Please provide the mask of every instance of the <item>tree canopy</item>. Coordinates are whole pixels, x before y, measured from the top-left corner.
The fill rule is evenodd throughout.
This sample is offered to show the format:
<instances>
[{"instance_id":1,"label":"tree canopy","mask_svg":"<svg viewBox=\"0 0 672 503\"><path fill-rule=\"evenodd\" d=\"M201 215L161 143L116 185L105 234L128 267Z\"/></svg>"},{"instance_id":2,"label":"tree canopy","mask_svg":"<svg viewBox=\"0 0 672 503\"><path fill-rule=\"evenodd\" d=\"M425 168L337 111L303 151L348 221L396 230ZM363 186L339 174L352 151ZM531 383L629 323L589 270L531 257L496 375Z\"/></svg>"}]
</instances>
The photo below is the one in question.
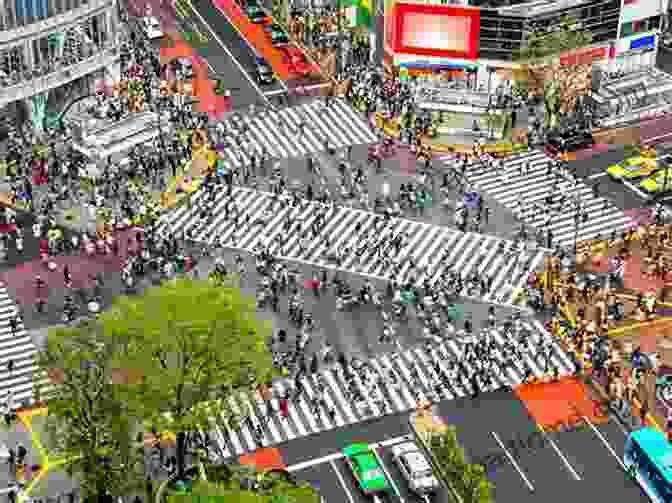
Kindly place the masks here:
<instances>
[{"instance_id":1,"label":"tree canopy","mask_svg":"<svg viewBox=\"0 0 672 503\"><path fill-rule=\"evenodd\" d=\"M244 503L320 503L320 494L308 483L294 480L288 473L274 472L258 473L253 466L241 465L232 465L231 470L231 476L229 480L215 482L207 481L198 481L193 486L190 497L207 497L222 498L222 501L234 501Z\"/></svg>"},{"instance_id":2,"label":"tree canopy","mask_svg":"<svg viewBox=\"0 0 672 503\"><path fill-rule=\"evenodd\" d=\"M442 478L450 483L462 498L463 503L491 503L493 499L493 484L487 480L484 468L480 465L466 463L465 454L458 441L456 431L452 425L444 429L432 432L427 435L427 443L440 472L439 474Z\"/></svg>"},{"instance_id":3,"label":"tree canopy","mask_svg":"<svg viewBox=\"0 0 672 503\"><path fill-rule=\"evenodd\" d=\"M144 476L144 462L142 450L134 444L134 432L137 423L128 415L123 402L115 392L113 377L112 355L118 350L115 340L104 337L99 326L93 323L86 323L78 327L53 329L48 333L46 349L38 354L38 363L43 371L49 371L58 383L51 391L45 428L47 434L45 439L46 447L52 458L66 459L65 469L69 475L79 478L84 497L96 501L115 495L122 495L141 487Z\"/></svg>"},{"instance_id":4,"label":"tree canopy","mask_svg":"<svg viewBox=\"0 0 672 503\"><path fill-rule=\"evenodd\" d=\"M146 424L157 431L174 431L177 435L178 470L183 474L185 449L184 433L197 430L209 431L212 417L216 415L228 416L231 412L225 399L233 392L270 379L274 373L271 354L267 350L266 342L272 330L268 322L257 320L255 299L242 296L239 288L213 285L209 282L178 278L159 287L146 290L141 297L121 297L100 319L105 335L121 342L123 349L116 354L116 364L131 370L139 369L143 377L137 382L130 382L120 386L124 400L133 415L145 418Z\"/></svg>"},{"instance_id":5,"label":"tree canopy","mask_svg":"<svg viewBox=\"0 0 672 503\"><path fill-rule=\"evenodd\" d=\"M550 25L544 28L540 27L531 32L527 39L527 43L515 56L516 60L530 64L545 63L551 58L555 56L588 46L592 41L592 34L588 31L578 29L577 20L569 15L561 19L559 24L555 25Z\"/></svg>"}]
</instances>

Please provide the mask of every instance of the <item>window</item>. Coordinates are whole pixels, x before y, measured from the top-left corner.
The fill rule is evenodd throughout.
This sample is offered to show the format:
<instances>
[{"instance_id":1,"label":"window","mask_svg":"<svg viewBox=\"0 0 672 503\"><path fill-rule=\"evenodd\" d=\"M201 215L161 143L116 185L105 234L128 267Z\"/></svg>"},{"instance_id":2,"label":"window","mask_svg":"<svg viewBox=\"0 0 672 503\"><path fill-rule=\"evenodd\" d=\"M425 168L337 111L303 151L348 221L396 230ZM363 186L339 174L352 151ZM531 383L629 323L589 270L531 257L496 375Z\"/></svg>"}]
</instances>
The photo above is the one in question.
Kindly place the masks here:
<instances>
[{"instance_id":1,"label":"window","mask_svg":"<svg viewBox=\"0 0 672 503\"><path fill-rule=\"evenodd\" d=\"M629 23L623 23L621 29L621 34L620 38L624 38L634 34L634 27L632 22L627 22Z\"/></svg>"}]
</instances>

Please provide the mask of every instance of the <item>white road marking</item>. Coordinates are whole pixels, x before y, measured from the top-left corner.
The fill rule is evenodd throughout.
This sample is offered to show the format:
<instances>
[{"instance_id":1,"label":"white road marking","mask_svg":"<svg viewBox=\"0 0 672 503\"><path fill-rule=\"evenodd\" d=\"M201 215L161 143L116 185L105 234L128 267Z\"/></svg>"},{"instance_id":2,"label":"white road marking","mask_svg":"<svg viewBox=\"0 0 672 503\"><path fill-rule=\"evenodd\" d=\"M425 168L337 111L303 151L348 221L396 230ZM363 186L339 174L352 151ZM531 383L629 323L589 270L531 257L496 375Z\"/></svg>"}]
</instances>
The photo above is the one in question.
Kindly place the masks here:
<instances>
[{"instance_id":1,"label":"white road marking","mask_svg":"<svg viewBox=\"0 0 672 503\"><path fill-rule=\"evenodd\" d=\"M253 78L251 78L247 71L237 59L233 55L229 49L218 36L215 32L198 11L193 6L190 8L208 30L209 30L213 37L250 83L260 96L265 103L270 106L271 104ZM226 14L220 11L231 25L237 30ZM208 67L214 72L213 68L208 61ZM251 48L250 44L247 45Z\"/></svg>"},{"instance_id":2,"label":"white road marking","mask_svg":"<svg viewBox=\"0 0 672 503\"><path fill-rule=\"evenodd\" d=\"M385 475L388 479L392 487L401 503L406 503L400 492L393 478L390 474L386 468L384 463L381 457L378 452L378 448L374 448L373 451L379 463L381 468Z\"/></svg>"},{"instance_id":3,"label":"white road marking","mask_svg":"<svg viewBox=\"0 0 672 503\"><path fill-rule=\"evenodd\" d=\"M340 484L347 496L350 503L355 503L355 499L349 490L342 475L332 459L329 463L336 474Z\"/></svg>"},{"instance_id":4,"label":"white road marking","mask_svg":"<svg viewBox=\"0 0 672 503\"><path fill-rule=\"evenodd\" d=\"M287 468L288 473L302 470L315 466L329 462L330 463L335 460L344 458L344 454L337 452L332 454L312 459L299 463L293 465ZM369 445L371 448L376 449L382 447L387 447L411 440L410 435L405 435L370 444Z\"/></svg>"},{"instance_id":5,"label":"white road marking","mask_svg":"<svg viewBox=\"0 0 672 503\"><path fill-rule=\"evenodd\" d=\"M581 481L582 479L578 473L570 463L564 454L559 448L558 446L543 428L539 427L540 431L547 441L555 451L568 469L577 481Z\"/></svg>"},{"instance_id":6,"label":"white road marking","mask_svg":"<svg viewBox=\"0 0 672 503\"><path fill-rule=\"evenodd\" d=\"M507 449L497 434L493 431L491 433L495 440L503 451L516 470L519 474L530 491L533 492L535 491L534 487L530 481L520 467L511 454Z\"/></svg>"},{"instance_id":7,"label":"white road marking","mask_svg":"<svg viewBox=\"0 0 672 503\"><path fill-rule=\"evenodd\" d=\"M588 179L594 179L606 176L608 176L608 173L606 172L600 172L602 173L597 173L589 176Z\"/></svg>"},{"instance_id":8,"label":"white road marking","mask_svg":"<svg viewBox=\"0 0 672 503\"><path fill-rule=\"evenodd\" d=\"M622 183L636 194L642 198L645 199L649 199L649 196L636 187L630 182L626 180L622 180Z\"/></svg>"},{"instance_id":9,"label":"white road marking","mask_svg":"<svg viewBox=\"0 0 672 503\"><path fill-rule=\"evenodd\" d=\"M623 470L627 472L627 469L620 457L616 453L613 448L599 430L595 426L588 417L584 416L583 415L583 419L593 431L599 439L600 439L607 449L617 461L619 463Z\"/></svg>"}]
</instances>

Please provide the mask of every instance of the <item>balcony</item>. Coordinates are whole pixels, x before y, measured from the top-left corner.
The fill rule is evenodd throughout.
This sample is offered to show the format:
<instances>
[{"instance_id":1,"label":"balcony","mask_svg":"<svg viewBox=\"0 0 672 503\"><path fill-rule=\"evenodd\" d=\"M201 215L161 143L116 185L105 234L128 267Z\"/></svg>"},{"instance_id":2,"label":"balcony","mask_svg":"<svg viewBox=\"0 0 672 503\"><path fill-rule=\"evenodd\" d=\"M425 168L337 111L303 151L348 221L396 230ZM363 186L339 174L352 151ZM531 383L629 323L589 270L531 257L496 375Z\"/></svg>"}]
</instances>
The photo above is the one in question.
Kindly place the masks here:
<instances>
[{"instance_id":1,"label":"balcony","mask_svg":"<svg viewBox=\"0 0 672 503\"><path fill-rule=\"evenodd\" d=\"M64 25L70 25L80 23L92 16L102 12L111 7L115 4L115 0L90 0L87 4L60 14L23 26L7 30L0 30L0 47L6 44L14 42L22 42L31 39L46 36L51 32Z\"/></svg>"},{"instance_id":2,"label":"balcony","mask_svg":"<svg viewBox=\"0 0 672 503\"><path fill-rule=\"evenodd\" d=\"M107 48L97 54L70 66L60 68L48 74L29 80L23 81L14 85L0 89L0 108L9 103L27 98L34 95L43 93L51 89L55 88L84 76L102 68L109 66L119 59L119 50L114 46L113 48Z\"/></svg>"}]
</instances>

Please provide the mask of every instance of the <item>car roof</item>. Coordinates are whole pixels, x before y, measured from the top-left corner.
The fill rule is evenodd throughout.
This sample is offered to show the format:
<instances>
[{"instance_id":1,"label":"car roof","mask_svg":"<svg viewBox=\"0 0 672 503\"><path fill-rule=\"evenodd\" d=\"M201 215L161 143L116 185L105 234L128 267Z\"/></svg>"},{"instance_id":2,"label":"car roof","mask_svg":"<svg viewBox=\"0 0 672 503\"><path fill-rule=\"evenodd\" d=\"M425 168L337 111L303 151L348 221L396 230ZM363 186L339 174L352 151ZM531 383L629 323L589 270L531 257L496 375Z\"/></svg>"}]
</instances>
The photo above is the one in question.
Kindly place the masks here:
<instances>
[{"instance_id":1,"label":"car roof","mask_svg":"<svg viewBox=\"0 0 672 503\"><path fill-rule=\"evenodd\" d=\"M355 455L354 458L356 458L359 467L362 471L366 471L375 469L379 467L376 457L372 453L360 453Z\"/></svg>"},{"instance_id":2,"label":"car roof","mask_svg":"<svg viewBox=\"0 0 672 503\"><path fill-rule=\"evenodd\" d=\"M431 467L426 458L418 451L410 452L410 451L402 454L406 461L411 471L422 471L431 470Z\"/></svg>"}]
</instances>

